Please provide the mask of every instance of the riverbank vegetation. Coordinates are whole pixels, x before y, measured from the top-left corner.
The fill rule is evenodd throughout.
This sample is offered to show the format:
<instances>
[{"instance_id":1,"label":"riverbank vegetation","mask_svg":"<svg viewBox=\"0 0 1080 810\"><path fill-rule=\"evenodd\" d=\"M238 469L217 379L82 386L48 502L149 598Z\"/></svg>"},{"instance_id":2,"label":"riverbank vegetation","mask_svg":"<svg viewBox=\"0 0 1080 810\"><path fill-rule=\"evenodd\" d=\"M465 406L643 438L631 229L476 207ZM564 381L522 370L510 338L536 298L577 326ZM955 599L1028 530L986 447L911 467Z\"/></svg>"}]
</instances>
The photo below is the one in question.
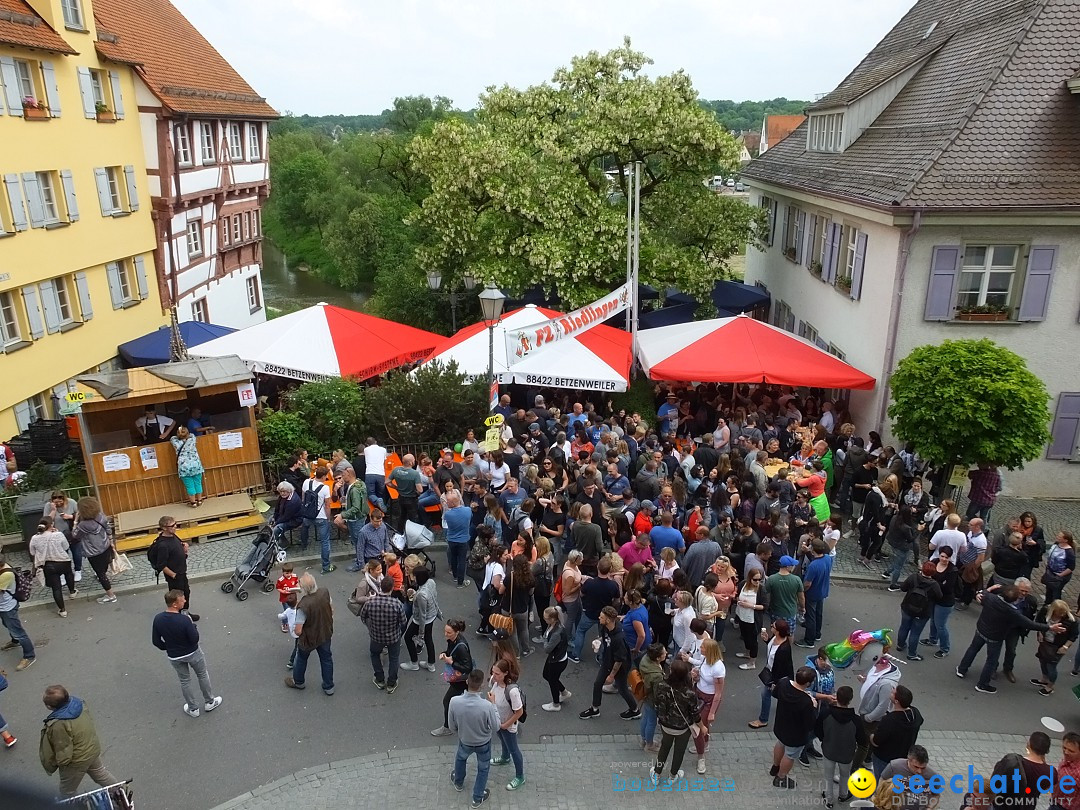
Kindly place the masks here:
<instances>
[{"instance_id":1,"label":"riverbank vegetation","mask_svg":"<svg viewBox=\"0 0 1080 810\"><path fill-rule=\"evenodd\" d=\"M448 98L402 98L380 116L286 117L272 128L271 171L273 190L265 215L265 233L286 252L291 265L305 264L327 281L351 289L364 282L375 286L369 308L378 315L431 330L450 331L447 296L428 291L425 270L441 270L444 290L462 290L465 273L495 281L512 296L538 285L570 306L585 303L625 278L626 191L629 168L636 160L643 164L641 278L645 283L705 294L716 278L730 275L727 260L764 228L764 213L731 196L710 193L700 181L714 174L731 175L738 167L739 146L726 127L743 128L756 109L732 102L702 102L683 72L652 78L641 73L650 61L626 44L606 54L590 53L556 72L552 83L521 90L505 87L485 92L476 111L456 111ZM798 103L781 99L760 103L760 113L785 111ZM465 297L459 324L479 317L473 294Z\"/></svg>"}]
</instances>

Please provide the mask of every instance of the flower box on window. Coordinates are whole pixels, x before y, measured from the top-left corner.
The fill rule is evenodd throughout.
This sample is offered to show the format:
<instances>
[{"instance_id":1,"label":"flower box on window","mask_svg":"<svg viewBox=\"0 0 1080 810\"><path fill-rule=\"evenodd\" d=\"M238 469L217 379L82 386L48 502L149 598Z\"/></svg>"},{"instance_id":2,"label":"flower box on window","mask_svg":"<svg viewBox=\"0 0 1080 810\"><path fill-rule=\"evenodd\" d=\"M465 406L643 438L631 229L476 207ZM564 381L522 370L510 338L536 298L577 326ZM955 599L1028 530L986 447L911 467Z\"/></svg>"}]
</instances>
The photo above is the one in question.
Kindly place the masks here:
<instances>
[{"instance_id":1,"label":"flower box on window","mask_svg":"<svg viewBox=\"0 0 1080 810\"><path fill-rule=\"evenodd\" d=\"M793 246L787 248L783 251L783 255L788 259L792 261L796 261L796 248Z\"/></svg>"},{"instance_id":2,"label":"flower box on window","mask_svg":"<svg viewBox=\"0 0 1080 810\"><path fill-rule=\"evenodd\" d=\"M1007 306L993 305L981 305L979 306L969 306L958 308L956 315L956 320L961 321L986 322L996 322L1008 320L1009 314L1009 310Z\"/></svg>"},{"instance_id":3,"label":"flower box on window","mask_svg":"<svg viewBox=\"0 0 1080 810\"><path fill-rule=\"evenodd\" d=\"M845 276L838 276L835 282L836 288L845 294L849 294L851 290L853 281L851 276Z\"/></svg>"},{"instance_id":4,"label":"flower box on window","mask_svg":"<svg viewBox=\"0 0 1080 810\"><path fill-rule=\"evenodd\" d=\"M101 102L97 102L95 105L95 117L98 122L111 123L115 123L117 120L116 114L105 104Z\"/></svg>"},{"instance_id":5,"label":"flower box on window","mask_svg":"<svg viewBox=\"0 0 1080 810\"><path fill-rule=\"evenodd\" d=\"M814 276L820 279L823 273L823 267L820 261L813 261L810 266L809 270Z\"/></svg>"},{"instance_id":6,"label":"flower box on window","mask_svg":"<svg viewBox=\"0 0 1080 810\"><path fill-rule=\"evenodd\" d=\"M22 99L23 117L27 120L46 120L50 118L50 113L48 107L34 98L29 96Z\"/></svg>"}]
</instances>

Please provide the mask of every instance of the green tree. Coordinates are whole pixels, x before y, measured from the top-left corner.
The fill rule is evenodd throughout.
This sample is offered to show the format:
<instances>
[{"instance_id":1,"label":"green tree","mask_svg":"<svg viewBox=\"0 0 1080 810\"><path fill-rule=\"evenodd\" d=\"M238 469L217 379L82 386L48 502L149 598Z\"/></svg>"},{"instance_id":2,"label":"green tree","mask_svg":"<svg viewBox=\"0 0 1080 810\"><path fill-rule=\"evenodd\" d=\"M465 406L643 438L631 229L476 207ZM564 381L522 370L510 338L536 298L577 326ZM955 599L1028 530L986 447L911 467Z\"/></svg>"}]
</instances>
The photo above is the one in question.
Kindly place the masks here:
<instances>
[{"instance_id":1,"label":"green tree","mask_svg":"<svg viewBox=\"0 0 1080 810\"><path fill-rule=\"evenodd\" d=\"M380 385L367 391L372 430L392 444L425 444L435 442L448 442L463 437L470 427L479 431L487 414L487 385L482 379L466 384L466 375L459 371L454 362L446 366L435 363L422 366L409 373L395 371L388 374Z\"/></svg>"},{"instance_id":2,"label":"green tree","mask_svg":"<svg viewBox=\"0 0 1080 810\"><path fill-rule=\"evenodd\" d=\"M900 439L913 442L921 456L936 463L993 463L1013 470L1042 454L1049 439L1049 396L1042 380L1028 370L1023 357L987 339L977 340L948 340L939 345L925 345L914 350L899 363L890 380L893 402L887 411L893 422L893 431Z\"/></svg>"},{"instance_id":3,"label":"green tree","mask_svg":"<svg viewBox=\"0 0 1080 810\"><path fill-rule=\"evenodd\" d=\"M350 449L367 434L365 391L356 381L346 378L330 378L326 380L302 384L290 397L287 408L301 419L309 428L314 444L320 452L329 452L335 449Z\"/></svg>"},{"instance_id":4,"label":"green tree","mask_svg":"<svg viewBox=\"0 0 1080 810\"><path fill-rule=\"evenodd\" d=\"M764 224L763 213L742 203L720 204L701 182L710 175L735 171L740 151L734 138L701 106L688 76L681 72L650 79L641 72L651 61L625 41L623 47L603 55L593 52L556 71L552 83L519 90L507 87L487 91L473 122L455 118L435 124L431 135L415 138L412 152L417 166L429 177L432 191L411 221L430 230L433 240L418 249L420 267L440 269L452 279L467 270L518 293L538 282L574 307L593 299L625 278L626 195L630 168L636 160L643 164L641 280L659 287L674 285L705 300L717 278L726 275L726 260L739 246L758 239ZM616 170L614 185L604 171Z\"/></svg>"},{"instance_id":5,"label":"green tree","mask_svg":"<svg viewBox=\"0 0 1080 810\"><path fill-rule=\"evenodd\" d=\"M299 414L282 411L269 411L258 423L259 440L263 456L271 460L273 468L280 467L288 456L300 448L314 448L316 444L314 437L308 425Z\"/></svg>"}]
</instances>

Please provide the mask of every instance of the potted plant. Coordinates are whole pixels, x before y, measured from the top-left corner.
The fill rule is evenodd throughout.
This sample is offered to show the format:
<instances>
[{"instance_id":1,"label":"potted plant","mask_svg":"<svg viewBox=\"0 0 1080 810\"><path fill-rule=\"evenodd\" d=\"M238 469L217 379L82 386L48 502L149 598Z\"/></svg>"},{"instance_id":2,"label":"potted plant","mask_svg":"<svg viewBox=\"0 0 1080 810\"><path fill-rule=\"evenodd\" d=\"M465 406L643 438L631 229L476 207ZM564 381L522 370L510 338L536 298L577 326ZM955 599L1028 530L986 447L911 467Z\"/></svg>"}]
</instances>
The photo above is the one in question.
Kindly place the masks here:
<instances>
[{"instance_id":1,"label":"potted plant","mask_svg":"<svg viewBox=\"0 0 1080 810\"><path fill-rule=\"evenodd\" d=\"M957 307L956 320L965 321L995 322L1008 320L1009 309L1006 305L985 304L983 305L972 305Z\"/></svg>"},{"instance_id":2,"label":"potted plant","mask_svg":"<svg viewBox=\"0 0 1080 810\"><path fill-rule=\"evenodd\" d=\"M27 96L22 99L23 117L27 120L46 120L50 118L50 114L47 106L33 97Z\"/></svg>"},{"instance_id":3,"label":"potted plant","mask_svg":"<svg viewBox=\"0 0 1080 810\"><path fill-rule=\"evenodd\" d=\"M788 259L792 261L796 261L796 249L794 246L790 246L783 251L783 255Z\"/></svg>"},{"instance_id":4,"label":"potted plant","mask_svg":"<svg viewBox=\"0 0 1080 810\"><path fill-rule=\"evenodd\" d=\"M820 278L822 277L823 269L821 262L817 261L813 261L810 266L810 271L815 277Z\"/></svg>"},{"instance_id":5,"label":"potted plant","mask_svg":"<svg viewBox=\"0 0 1080 810\"><path fill-rule=\"evenodd\" d=\"M116 122L116 116L114 112L109 109L108 105L101 101L95 102L95 112L96 120L100 122Z\"/></svg>"},{"instance_id":6,"label":"potted plant","mask_svg":"<svg viewBox=\"0 0 1080 810\"><path fill-rule=\"evenodd\" d=\"M835 281L835 287L845 294L850 294L852 286L852 276L843 275L838 277Z\"/></svg>"}]
</instances>

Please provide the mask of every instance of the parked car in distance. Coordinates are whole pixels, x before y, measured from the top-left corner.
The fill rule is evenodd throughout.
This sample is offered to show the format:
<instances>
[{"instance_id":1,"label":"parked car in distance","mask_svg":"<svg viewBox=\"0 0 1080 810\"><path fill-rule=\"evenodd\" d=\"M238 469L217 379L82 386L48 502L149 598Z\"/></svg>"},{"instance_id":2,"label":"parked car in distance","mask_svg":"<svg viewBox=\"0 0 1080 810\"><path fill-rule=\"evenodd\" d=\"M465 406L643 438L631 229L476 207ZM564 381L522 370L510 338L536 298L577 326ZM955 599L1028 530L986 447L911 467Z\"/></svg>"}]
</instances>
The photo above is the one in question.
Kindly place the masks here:
<instances>
[{"instance_id":1,"label":"parked car in distance","mask_svg":"<svg viewBox=\"0 0 1080 810\"><path fill-rule=\"evenodd\" d=\"M741 181L737 181L735 185L735 191L740 193L745 191L745 185Z\"/></svg>"},{"instance_id":2,"label":"parked car in distance","mask_svg":"<svg viewBox=\"0 0 1080 810\"><path fill-rule=\"evenodd\" d=\"M736 184L736 182L734 178L729 178L726 182L727 187L734 188Z\"/></svg>"}]
</instances>

